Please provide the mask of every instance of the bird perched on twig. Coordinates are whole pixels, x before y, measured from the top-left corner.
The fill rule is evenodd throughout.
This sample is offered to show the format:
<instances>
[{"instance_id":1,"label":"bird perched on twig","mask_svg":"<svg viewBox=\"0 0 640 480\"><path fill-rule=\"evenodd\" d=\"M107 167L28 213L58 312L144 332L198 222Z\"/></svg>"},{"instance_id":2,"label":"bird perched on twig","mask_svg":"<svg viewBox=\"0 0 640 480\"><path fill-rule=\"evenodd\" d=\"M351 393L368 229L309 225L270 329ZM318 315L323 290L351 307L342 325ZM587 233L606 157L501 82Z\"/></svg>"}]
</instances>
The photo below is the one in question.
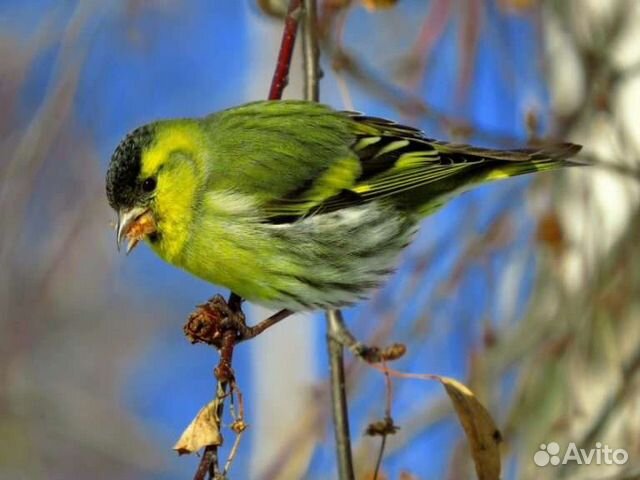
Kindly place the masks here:
<instances>
[{"instance_id":1,"label":"bird perched on twig","mask_svg":"<svg viewBox=\"0 0 640 480\"><path fill-rule=\"evenodd\" d=\"M275 308L296 310L338 308L365 298L393 269L399 253L409 244L421 220L463 190L482 183L577 164L569 160L582 147L569 143L514 150L493 150L427 139L420 130L352 112L340 112L320 104L303 101L260 101L225 110L203 118L159 121L139 128L127 135L114 152L105 181L109 204L118 213L117 243L128 240L127 252L144 239L162 259L216 285L224 286L247 300Z\"/></svg>"}]
</instances>

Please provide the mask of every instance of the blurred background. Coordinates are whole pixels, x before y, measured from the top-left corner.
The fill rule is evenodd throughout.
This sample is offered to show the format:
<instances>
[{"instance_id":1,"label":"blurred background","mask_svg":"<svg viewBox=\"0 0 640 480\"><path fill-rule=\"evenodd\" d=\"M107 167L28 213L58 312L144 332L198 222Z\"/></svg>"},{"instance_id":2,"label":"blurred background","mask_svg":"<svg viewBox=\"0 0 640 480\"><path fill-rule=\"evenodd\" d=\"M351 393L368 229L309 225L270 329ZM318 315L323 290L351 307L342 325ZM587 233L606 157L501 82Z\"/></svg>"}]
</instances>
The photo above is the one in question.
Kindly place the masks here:
<instances>
[{"instance_id":1,"label":"blurred background","mask_svg":"<svg viewBox=\"0 0 640 480\"><path fill-rule=\"evenodd\" d=\"M564 139L585 145L583 158L601 166L508 180L466 193L425 221L417 241L405 252L396 274L371 300L343 312L359 339L372 344L406 343L409 353L392 366L403 371L449 375L467 383L490 409L504 436L504 479L640 479L640 321L640 215L638 181L640 177L640 3L635 0L319 0L323 75L320 98L327 104L413 124L435 137L496 147L523 144L535 137ZM177 456L170 448L198 410L214 396L216 351L186 342L181 327L193 307L219 291L155 258L144 246L127 258L116 253L112 213L105 199L104 176L110 155L122 137L136 126L161 118L200 115L267 96L282 30L278 0L1 0L0 5L0 373L0 479L191 479L199 458ZM324 320L320 314L291 318L236 350L234 365L245 398L247 430L232 469L232 478L270 479L335 478L333 434L330 428ZM390 438L381 471L386 479L474 479L466 442L440 384L396 379L393 383L393 417L402 430ZM358 478L372 478L379 439L364 436L365 425L384 416L385 385L381 374L348 355L348 391ZM629 461L623 466L536 466L532 458L544 443L593 447L597 442L628 451ZM300 62L296 58L286 98L301 97ZM269 313L249 306L251 323Z\"/></svg>"}]
</instances>

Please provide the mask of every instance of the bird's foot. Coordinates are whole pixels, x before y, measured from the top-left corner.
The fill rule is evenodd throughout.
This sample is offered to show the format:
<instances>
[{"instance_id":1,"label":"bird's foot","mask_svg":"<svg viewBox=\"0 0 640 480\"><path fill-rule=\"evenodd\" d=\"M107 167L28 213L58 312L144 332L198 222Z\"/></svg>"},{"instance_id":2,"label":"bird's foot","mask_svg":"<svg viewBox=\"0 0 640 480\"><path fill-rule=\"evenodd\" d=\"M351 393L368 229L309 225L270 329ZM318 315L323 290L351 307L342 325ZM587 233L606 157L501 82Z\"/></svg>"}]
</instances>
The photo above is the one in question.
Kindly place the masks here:
<instances>
[{"instance_id":1,"label":"bird's foot","mask_svg":"<svg viewBox=\"0 0 640 480\"><path fill-rule=\"evenodd\" d=\"M214 346L219 349L222 347L222 337L225 332L232 330L236 332L237 340L241 340L245 337L250 336L250 329L246 324L245 316L240 307L240 302L233 302L233 298L228 302L220 295L216 295L204 304L198 305L197 309L189 316L184 327L184 332L188 339L193 343L205 343Z\"/></svg>"},{"instance_id":2,"label":"bird's foot","mask_svg":"<svg viewBox=\"0 0 640 480\"><path fill-rule=\"evenodd\" d=\"M204 343L215 346L218 350L221 346L222 333L224 320L229 316L230 312L227 304L222 296L217 295L205 303L198 306L194 312L190 314L184 327L184 332L188 339L193 343Z\"/></svg>"},{"instance_id":3,"label":"bird's foot","mask_svg":"<svg viewBox=\"0 0 640 480\"><path fill-rule=\"evenodd\" d=\"M234 346L244 339L253 337L252 331L246 324L245 317L241 309L241 299L233 294L227 302L221 295L217 295L198 307L189 317L184 326L184 333L192 343L204 343L213 346L219 350L221 356L219 365L215 370L216 376L219 380L230 381L233 377L233 371L231 367L231 359Z\"/></svg>"},{"instance_id":4,"label":"bird's foot","mask_svg":"<svg viewBox=\"0 0 640 480\"><path fill-rule=\"evenodd\" d=\"M293 313L288 310L282 310L252 327L247 326L245 316L241 308L242 299L233 293L227 302L221 295L217 295L204 304L200 305L189 317L183 328L186 337L193 343L204 343L213 346L219 350L221 355L220 362L215 371L219 380L229 380L233 378L233 371L231 367L231 359L234 346L243 341L253 338L280 321Z\"/></svg>"}]
</instances>

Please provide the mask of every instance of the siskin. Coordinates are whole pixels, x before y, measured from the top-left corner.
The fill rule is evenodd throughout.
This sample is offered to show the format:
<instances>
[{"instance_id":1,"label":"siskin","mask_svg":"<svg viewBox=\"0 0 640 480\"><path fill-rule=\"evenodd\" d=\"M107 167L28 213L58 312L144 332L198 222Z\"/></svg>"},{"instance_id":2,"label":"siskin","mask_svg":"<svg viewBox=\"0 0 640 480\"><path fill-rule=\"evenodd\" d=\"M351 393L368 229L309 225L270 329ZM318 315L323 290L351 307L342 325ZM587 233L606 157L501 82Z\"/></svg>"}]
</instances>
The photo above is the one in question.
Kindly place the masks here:
<instances>
[{"instance_id":1,"label":"siskin","mask_svg":"<svg viewBox=\"0 0 640 480\"><path fill-rule=\"evenodd\" d=\"M393 269L400 252L409 244L424 216L431 214L453 196L477 184L528 173L550 170L576 163L567 160L582 148L571 143L515 150L493 150L442 142L425 137L419 130L384 120L304 101L258 101L200 118L161 121L140 127L126 136L113 154L106 178L107 201L118 214L117 243L128 240L127 252L144 239L162 259L212 283L224 286L247 300L273 308L294 310L339 308L367 297Z\"/></svg>"}]
</instances>

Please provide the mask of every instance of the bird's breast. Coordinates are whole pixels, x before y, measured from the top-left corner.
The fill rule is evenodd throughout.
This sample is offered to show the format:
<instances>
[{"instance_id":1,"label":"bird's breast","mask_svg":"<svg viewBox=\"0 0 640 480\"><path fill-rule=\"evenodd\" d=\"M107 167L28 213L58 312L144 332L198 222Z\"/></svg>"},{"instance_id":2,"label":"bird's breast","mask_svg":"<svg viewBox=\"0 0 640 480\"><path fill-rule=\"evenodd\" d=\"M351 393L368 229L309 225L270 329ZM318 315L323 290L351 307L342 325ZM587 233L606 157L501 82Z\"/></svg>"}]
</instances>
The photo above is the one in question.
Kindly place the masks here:
<instances>
[{"instance_id":1,"label":"bird's breast","mask_svg":"<svg viewBox=\"0 0 640 480\"><path fill-rule=\"evenodd\" d=\"M254 217L211 215L202 217L189 242L183 267L201 278L226 287L248 300L271 307L297 310L345 306L364 298L388 276L395 266L399 252L409 243L416 229L415 220L381 203L372 202L368 204L324 214L317 214L292 223L275 225L263 222Z\"/></svg>"}]
</instances>

